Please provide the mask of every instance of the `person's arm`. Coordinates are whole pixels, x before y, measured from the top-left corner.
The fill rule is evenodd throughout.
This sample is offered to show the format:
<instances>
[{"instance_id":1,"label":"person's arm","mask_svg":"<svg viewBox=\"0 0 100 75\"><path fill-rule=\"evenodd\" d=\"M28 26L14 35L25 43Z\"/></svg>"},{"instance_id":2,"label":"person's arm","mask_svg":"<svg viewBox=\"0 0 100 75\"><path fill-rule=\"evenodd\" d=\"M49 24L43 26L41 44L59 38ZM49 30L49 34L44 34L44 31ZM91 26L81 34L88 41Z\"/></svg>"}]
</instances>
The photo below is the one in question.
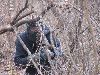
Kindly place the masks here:
<instances>
[{"instance_id":1,"label":"person's arm","mask_svg":"<svg viewBox=\"0 0 100 75\"><path fill-rule=\"evenodd\" d=\"M54 43L55 48L54 49L55 56L63 56L63 51L61 49L61 44L58 38L56 37L54 32L52 32L52 36Z\"/></svg>"},{"instance_id":2,"label":"person's arm","mask_svg":"<svg viewBox=\"0 0 100 75\"><path fill-rule=\"evenodd\" d=\"M27 56L28 56L27 52L26 52L21 44L17 38L15 45L16 45L16 51L15 55L14 60L16 66L24 65L24 66L29 63L28 62Z\"/></svg>"},{"instance_id":3,"label":"person's arm","mask_svg":"<svg viewBox=\"0 0 100 75\"><path fill-rule=\"evenodd\" d=\"M55 56L62 56L63 54L62 50L61 50L61 45L60 42L55 35L54 32L52 32L52 39L50 39L50 35L51 34L49 28L47 26L45 27L44 33L50 45L48 46L48 49L51 51L49 53L50 53L51 57L53 59ZM54 43L54 47L51 45L51 40L53 40L53 43ZM55 48L54 48L55 47Z\"/></svg>"},{"instance_id":4,"label":"person's arm","mask_svg":"<svg viewBox=\"0 0 100 75\"><path fill-rule=\"evenodd\" d=\"M54 44L55 42L55 46L54 53L55 51L55 56L63 56L63 50L62 52L60 41L56 38L55 39L55 40Z\"/></svg>"}]
</instances>

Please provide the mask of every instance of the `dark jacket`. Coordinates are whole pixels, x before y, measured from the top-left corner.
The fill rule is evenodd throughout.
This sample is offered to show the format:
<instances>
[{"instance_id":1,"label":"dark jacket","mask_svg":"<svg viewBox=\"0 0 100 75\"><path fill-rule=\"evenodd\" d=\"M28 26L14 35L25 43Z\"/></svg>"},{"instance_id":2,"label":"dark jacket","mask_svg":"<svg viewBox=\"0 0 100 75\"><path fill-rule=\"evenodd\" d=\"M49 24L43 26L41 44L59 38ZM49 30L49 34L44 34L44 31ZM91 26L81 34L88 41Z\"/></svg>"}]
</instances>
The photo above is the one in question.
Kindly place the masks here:
<instances>
[{"instance_id":1,"label":"dark jacket","mask_svg":"<svg viewBox=\"0 0 100 75\"><path fill-rule=\"evenodd\" d=\"M28 65L28 59L27 61L28 52L27 54L26 50L24 50L23 46L21 44L18 39L17 37L15 44L16 46L16 51L15 55L14 60L16 66L23 65L25 67L27 63ZM32 54L34 54L36 50L36 45L35 43L33 48L32 45L33 47L33 43L31 40L30 42L27 35L29 34L26 32L24 32L19 35L25 44ZM50 34L49 29L50 28L46 27L45 26L44 33L49 43L51 43L50 38ZM60 45L60 43L56 38L57 43L54 45L57 47L61 46Z\"/></svg>"}]
</instances>

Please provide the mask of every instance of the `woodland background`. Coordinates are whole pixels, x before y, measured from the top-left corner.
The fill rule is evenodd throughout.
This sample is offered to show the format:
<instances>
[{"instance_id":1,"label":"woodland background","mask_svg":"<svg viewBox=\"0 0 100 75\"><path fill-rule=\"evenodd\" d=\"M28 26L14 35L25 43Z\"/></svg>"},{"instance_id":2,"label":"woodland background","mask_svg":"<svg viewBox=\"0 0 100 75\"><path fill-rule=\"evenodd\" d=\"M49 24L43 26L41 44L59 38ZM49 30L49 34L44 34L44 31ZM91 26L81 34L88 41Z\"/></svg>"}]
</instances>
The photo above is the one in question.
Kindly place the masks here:
<instances>
[{"instance_id":1,"label":"woodland background","mask_svg":"<svg viewBox=\"0 0 100 75\"><path fill-rule=\"evenodd\" d=\"M64 53L64 57L60 59L56 60L60 63L60 68L55 70L57 73L53 75L62 75L100 75L100 0L29 0L29 8L25 10L22 14L32 10L36 11L31 15L23 19L36 18L50 3L52 3L56 5L48 11L42 19L43 23L51 27L51 29L53 29L55 33L61 42L62 46L62 49ZM15 68L13 61L13 59L15 51L15 46L16 34L13 32L7 32L1 35L0 36L0 75L19 75L18 71ZM24 7L25 1L26 0L0 0L0 28L1 28L6 25L8 25L19 10ZM25 24L24 26L20 26L17 31L19 33L25 30L26 28Z\"/></svg>"}]
</instances>

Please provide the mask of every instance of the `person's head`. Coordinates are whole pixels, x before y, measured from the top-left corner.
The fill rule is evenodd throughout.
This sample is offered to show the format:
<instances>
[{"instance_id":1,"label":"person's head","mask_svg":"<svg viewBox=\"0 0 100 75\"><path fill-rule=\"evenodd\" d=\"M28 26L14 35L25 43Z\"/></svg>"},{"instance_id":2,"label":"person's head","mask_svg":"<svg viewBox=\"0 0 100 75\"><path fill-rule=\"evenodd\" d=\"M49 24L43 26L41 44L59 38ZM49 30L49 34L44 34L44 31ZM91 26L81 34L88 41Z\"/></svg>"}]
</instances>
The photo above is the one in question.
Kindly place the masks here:
<instances>
[{"instance_id":1,"label":"person's head","mask_svg":"<svg viewBox=\"0 0 100 75\"><path fill-rule=\"evenodd\" d=\"M39 26L36 25L36 22L32 22L30 23L26 23L28 24L27 28L28 36L29 40L34 42L38 39L36 38L40 38L40 33Z\"/></svg>"}]
</instances>

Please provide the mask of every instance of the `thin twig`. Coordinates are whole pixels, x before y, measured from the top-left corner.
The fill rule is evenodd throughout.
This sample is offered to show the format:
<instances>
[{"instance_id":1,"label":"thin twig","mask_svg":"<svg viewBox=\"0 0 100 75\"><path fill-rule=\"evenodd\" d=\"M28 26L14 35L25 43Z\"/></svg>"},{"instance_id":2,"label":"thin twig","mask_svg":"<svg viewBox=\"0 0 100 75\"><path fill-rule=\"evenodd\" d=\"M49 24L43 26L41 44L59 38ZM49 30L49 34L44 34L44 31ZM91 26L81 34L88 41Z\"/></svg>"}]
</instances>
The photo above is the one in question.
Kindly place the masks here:
<instances>
[{"instance_id":1,"label":"thin twig","mask_svg":"<svg viewBox=\"0 0 100 75\"><path fill-rule=\"evenodd\" d=\"M22 19L23 18L24 18L29 15L35 12L33 11L31 11L27 13L20 17L15 20L15 23Z\"/></svg>"},{"instance_id":2,"label":"thin twig","mask_svg":"<svg viewBox=\"0 0 100 75\"><path fill-rule=\"evenodd\" d=\"M26 0L26 2L24 8L21 9L15 17L11 23L11 25L15 25L14 24L16 20L19 16L28 6L28 0Z\"/></svg>"},{"instance_id":3,"label":"thin twig","mask_svg":"<svg viewBox=\"0 0 100 75\"><path fill-rule=\"evenodd\" d=\"M88 28L87 26L84 30L79 33L79 35L85 32Z\"/></svg>"}]
</instances>

